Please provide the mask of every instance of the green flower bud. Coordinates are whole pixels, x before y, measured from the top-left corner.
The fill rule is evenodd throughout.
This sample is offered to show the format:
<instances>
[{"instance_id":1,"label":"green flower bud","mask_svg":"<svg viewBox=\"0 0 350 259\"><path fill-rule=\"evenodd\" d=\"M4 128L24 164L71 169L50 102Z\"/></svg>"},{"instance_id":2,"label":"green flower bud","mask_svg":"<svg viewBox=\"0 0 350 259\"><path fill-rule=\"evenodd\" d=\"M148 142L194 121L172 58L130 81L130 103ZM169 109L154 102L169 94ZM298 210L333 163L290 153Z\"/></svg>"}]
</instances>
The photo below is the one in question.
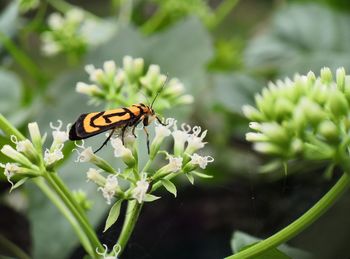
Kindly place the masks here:
<instances>
[{"instance_id":1,"label":"green flower bud","mask_svg":"<svg viewBox=\"0 0 350 259\"><path fill-rule=\"evenodd\" d=\"M281 98L276 100L276 116L277 120L282 120L286 117L289 117L291 113L292 113L295 106L294 105L291 101L285 98Z\"/></svg>"},{"instance_id":2,"label":"green flower bud","mask_svg":"<svg viewBox=\"0 0 350 259\"><path fill-rule=\"evenodd\" d=\"M244 105L242 108L243 114L248 118L253 121L260 121L264 119L264 117L261 112L252 106L250 105Z\"/></svg>"},{"instance_id":3,"label":"green flower bud","mask_svg":"<svg viewBox=\"0 0 350 259\"><path fill-rule=\"evenodd\" d=\"M277 155L282 156L286 153L279 145L271 144L273 143L263 142L257 142L259 143L255 143L253 147L256 151L263 153Z\"/></svg>"},{"instance_id":4,"label":"green flower bud","mask_svg":"<svg viewBox=\"0 0 350 259\"><path fill-rule=\"evenodd\" d=\"M315 125L319 124L322 120L326 118L326 114L320 106L316 103L305 97L303 97L300 103L301 108L305 114L306 118L311 124Z\"/></svg>"},{"instance_id":5,"label":"green flower bud","mask_svg":"<svg viewBox=\"0 0 350 259\"><path fill-rule=\"evenodd\" d=\"M347 115L349 108L349 106L344 94L338 91L334 90L329 93L329 96L327 104L328 107L335 117L343 116Z\"/></svg>"},{"instance_id":6,"label":"green flower bud","mask_svg":"<svg viewBox=\"0 0 350 259\"><path fill-rule=\"evenodd\" d=\"M280 125L277 123L263 123L261 127L261 131L270 141L280 143L285 143L289 142L290 137L289 136L285 129Z\"/></svg>"},{"instance_id":7,"label":"green flower bud","mask_svg":"<svg viewBox=\"0 0 350 259\"><path fill-rule=\"evenodd\" d=\"M332 72L331 71L328 67L324 67L323 69L322 67L320 74L322 83L327 84L327 85L331 83L333 80Z\"/></svg>"},{"instance_id":8,"label":"green flower bud","mask_svg":"<svg viewBox=\"0 0 350 259\"><path fill-rule=\"evenodd\" d=\"M344 67L343 67L336 69L336 80L337 86L340 91L344 92L345 84L345 79L346 73Z\"/></svg>"},{"instance_id":9,"label":"green flower bud","mask_svg":"<svg viewBox=\"0 0 350 259\"><path fill-rule=\"evenodd\" d=\"M319 125L318 129L318 133L322 135L327 140L332 142L340 140L339 139L339 131L336 125L331 121L327 120L328 121L324 121Z\"/></svg>"}]
</instances>

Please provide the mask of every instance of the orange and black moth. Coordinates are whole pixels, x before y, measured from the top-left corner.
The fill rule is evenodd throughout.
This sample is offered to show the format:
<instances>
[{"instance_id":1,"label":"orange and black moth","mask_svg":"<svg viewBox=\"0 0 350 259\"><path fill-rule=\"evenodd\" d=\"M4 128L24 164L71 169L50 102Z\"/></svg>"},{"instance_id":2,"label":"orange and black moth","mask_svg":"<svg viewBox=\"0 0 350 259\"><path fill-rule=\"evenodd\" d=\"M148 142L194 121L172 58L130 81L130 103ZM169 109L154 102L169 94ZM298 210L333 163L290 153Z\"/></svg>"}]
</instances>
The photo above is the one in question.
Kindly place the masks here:
<instances>
[{"instance_id":1,"label":"orange and black moth","mask_svg":"<svg viewBox=\"0 0 350 259\"><path fill-rule=\"evenodd\" d=\"M109 141L116 129L121 129L121 137L124 145L124 136L125 132L128 127L132 128L132 133L136 138L135 131L136 126L141 122L143 123L143 128L147 137L147 148L149 154L149 135L146 127L155 119L157 119L159 123L163 124L152 108L152 105L150 106L141 103L139 104L135 104L129 107L119 108L98 112L94 112L80 115L76 122L72 126L69 133L69 140L80 140L88 138L107 131L111 130L110 134L100 147L95 152L99 151Z\"/></svg>"}]
</instances>

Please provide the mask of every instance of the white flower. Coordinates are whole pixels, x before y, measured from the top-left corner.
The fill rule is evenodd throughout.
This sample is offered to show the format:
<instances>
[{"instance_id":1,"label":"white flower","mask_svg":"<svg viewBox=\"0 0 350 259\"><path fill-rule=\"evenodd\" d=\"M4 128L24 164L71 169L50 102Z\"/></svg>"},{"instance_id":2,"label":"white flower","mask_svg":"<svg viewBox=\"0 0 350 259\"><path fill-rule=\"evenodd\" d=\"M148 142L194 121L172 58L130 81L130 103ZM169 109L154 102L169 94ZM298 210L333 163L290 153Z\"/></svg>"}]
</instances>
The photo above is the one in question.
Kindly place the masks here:
<instances>
[{"instance_id":1,"label":"white flower","mask_svg":"<svg viewBox=\"0 0 350 259\"><path fill-rule=\"evenodd\" d=\"M169 82L168 85L164 90L164 94L177 95L179 95L183 93L185 88L184 89L184 85L176 78L172 78Z\"/></svg>"},{"instance_id":2,"label":"white flower","mask_svg":"<svg viewBox=\"0 0 350 259\"><path fill-rule=\"evenodd\" d=\"M194 164L195 165L199 165L200 168L205 169L208 163L210 163L214 161L214 158L210 156L201 156L196 153L195 152L192 156L191 154L191 159L190 163Z\"/></svg>"},{"instance_id":3,"label":"white flower","mask_svg":"<svg viewBox=\"0 0 350 259\"><path fill-rule=\"evenodd\" d=\"M189 137L189 133L191 129L189 125L185 124L182 124L181 127L182 130L177 129L177 121L174 121L173 128L173 132L171 133L174 139L174 152L176 155L180 155L184 150L185 144L187 140Z\"/></svg>"},{"instance_id":4,"label":"white flower","mask_svg":"<svg viewBox=\"0 0 350 259\"><path fill-rule=\"evenodd\" d=\"M43 38L43 44L41 48L41 52L42 51L44 55L49 56L53 56L57 54L62 51L62 46L57 43L58 42L53 41L53 39L47 38Z\"/></svg>"},{"instance_id":5,"label":"white flower","mask_svg":"<svg viewBox=\"0 0 350 259\"><path fill-rule=\"evenodd\" d=\"M74 23L79 23L83 21L84 17L84 11L78 8L74 8L72 9L71 9L66 13L65 17L67 21L67 22Z\"/></svg>"},{"instance_id":6,"label":"white flower","mask_svg":"<svg viewBox=\"0 0 350 259\"><path fill-rule=\"evenodd\" d=\"M147 191L149 187L149 183L146 179L146 176L148 176L144 173L141 180L137 181L136 186L133 190L132 193L132 197L138 201L140 203L142 203L144 201Z\"/></svg>"},{"instance_id":7,"label":"white flower","mask_svg":"<svg viewBox=\"0 0 350 259\"><path fill-rule=\"evenodd\" d=\"M85 94L91 96L97 94L102 93L102 91L97 85L93 84L87 84L83 82L78 82L76 85L76 92L83 94Z\"/></svg>"},{"instance_id":8,"label":"white flower","mask_svg":"<svg viewBox=\"0 0 350 259\"><path fill-rule=\"evenodd\" d=\"M48 18L48 25L52 28L50 29L57 30L62 29L64 25L64 19L61 14L57 13L52 13Z\"/></svg>"},{"instance_id":9,"label":"white flower","mask_svg":"<svg viewBox=\"0 0 350 259\"><path fill-rule=\"evenodd\" d=\"M12 135L11 136L11 140L15 145L16 143L16 149L18 152L25 153L29 151L32 152L34 149L34 147L32 143L27 139L19 141L18 141L16 136Z\"/></svg>"},{"instance_id":10,"label":"white flower","mask_svg":"<svg viewBox=\"0 0 350 259\"><path fill-rule=\"evenodd\" d=\"M181 157L175 157L168 154L167 157L167 158L169 161L168 165L166 166L170 173L171 172L175 172L179 171L182 167L183 158Z\"/></svg>"},{"instance_id":11,"label":"white flower","mask_svg":"<svg viewBox=\"0 0 350 259\"><path fill-rule=\"evenodd\" d=\"M99 187L98 190L101 190L104 198L107 200L107 204L111 204L111 200L114 196L117 189L119 185L118 182L117 175L108 175L104 187Z\"/></svg>"},{"instance_id":12,"label":"white flower","mask_svg":"<svg viewBox=\"0 0 350 259\"><path fill-rule=\"evenodd\" d=\"M27 157L20 153L12 147L9 145L4 145L1 149L1 153L21 164L26 166L30 168L33 166L31 162L29 161Z\"/></svg>"},{"instance_id":13,"label":"white flower","mask_svg":"<svg viewBox=\"0 0 350 259\"><path fill-rule=\"evenodd\" d=\"M89 75L89 80L93 82L100 82L104 80L104 73L102 69L96 68L91 64L85 66L85 70Z\"/></svg>"},{"instance_id":14,"label":"white flower","mask_svg":"<svg viewBox=\"0 0 350 259\"><path fill-rule=\"evenodd\" d=\"M20 169L20 168L17 164L13 163L6 163L5 165L1 163L0 162L0 167L4 168L4 174L9 182L10 182L12 186L13 184L12 180L11 182L11 177L17 173Z\"/></svg>"},{"instance_id":15,"label":"white flower","mask_svg":"<svg viewBox=\"0 0 350 259\"><path fill-rule=\"evenodd\" d=\"M206 130L201 133L201 127L199 126L194 126L192 130L193 133L189 135L188 139L187 140L188 145L186 149L186 152L190 154L191 154L197 150L203 148L204 146L207 142L203 142L203 140L205 137L207 133L207 130Z\"/></svg>"},{"instance_id":16,"label":"white flower","mask_svg":"<svg viewBox=\"0 0 350 259\"><path fill-rule=\"evenodd\" d=\"M167 118L166 121L165 126L161 124L157 124L155 128L155 139L159 139L163 140L165 137L170 136L171 132L171 130L169 128L175 123L175 119L173 118Z\"/></svg>"},{"instance_id":17,"label":"white flower","mask_svg":"<svg viewBox=\"0 0 350 259\"><path fill-rule=\"evenodd\" d=\"M63 144L60 144L62 145L58 148L51 151L48 149L45 150L44 155L44 161L46 166L49 166L53 164L59 160L60 160L64 157L62 152Z\"/></svg>"},{"instance_id":18,"label":"white flower","mask_svg":"<svg viewBox=\"0 0 350 259\"><path fill-rule=\"evenodd\" d=\"M195 98L191 95L187 94L185 95L183 95L177 98L176 101L177 103L182 104L189 104L193 103L194 99Z\"/></svg>"},{"instance_id":19,"label":"white flower","mask_svg":"<svg viewBox=\"0 0 350 259\"><path fill-rule=\"evenodd\" d=\"M114 153L115 157L120 157L127 165L131 167L132 166L135 164L135 159L130 149L126 148L123 144L121 139L119 138L112 138L111 140L111 144L114 149Z\"/></svg>"},{"instance_id":20,"label":"white flower","mask_svg":"<svg viewBox=\"0 0 350 259\"><path fill-rule=\"evenodd\" d=\"M107 75L113 76L116 72L116 66L115 61L111 60L107 61L106 60L103 64L103 69Z\"/></svg>"},{"instance_id":21,"label":"white flower","mask_svg":"<svg viewBox=\"0 0 350 259\"><path fill-rule=\"evenodd\" d=\"M103 247L106 249L102 252L98 251L98 248L96 248L96 253L101 256L102 256L103 259L118 259L118 256L121 250L121 246L118 244L114 245L112 251L112 255L107 255L108 253L108 249L107 245L103 244Z\"/></svg>"},{"instance_id":22,"label":"white flower","mask_svg":"<svg viewBox=\"0 0 350 259\"><path fill-rule=\"evenodd\" d=\"M61 130L63 124L61 120L58 120L58 126L54 126L52 122L50 122L50 128L54 130L52 133L53 139L53 143L50 150L60 148L62 144L68 140L69 138L69 129L70 125L68 124L65 132Z\"/></svg>"},{"instance_id":23,"label":"white flower","mask_svg":"<svg viewBox=\"0 0 350 259\"><path fill-rule=\"evenodd\" d=\"M100 171L94 168L89 168L89 170L87 172L87 181L91 180L96 183L96 182L99 178L101 175L100 176Z\"/></svg>"},{"instance_id":24,"label":"white flower","mask_svg":"<svg viewBox=\"0 0 350 259\"><path fill-rule=\"evenodd\" d=\"M95 158L95 156L91 147L85 148L84 143L81 145L76 144L76 146L84 150L80 152L76 149L78 156L75 162L88 162Z\"/></svg>"}]
</instances>

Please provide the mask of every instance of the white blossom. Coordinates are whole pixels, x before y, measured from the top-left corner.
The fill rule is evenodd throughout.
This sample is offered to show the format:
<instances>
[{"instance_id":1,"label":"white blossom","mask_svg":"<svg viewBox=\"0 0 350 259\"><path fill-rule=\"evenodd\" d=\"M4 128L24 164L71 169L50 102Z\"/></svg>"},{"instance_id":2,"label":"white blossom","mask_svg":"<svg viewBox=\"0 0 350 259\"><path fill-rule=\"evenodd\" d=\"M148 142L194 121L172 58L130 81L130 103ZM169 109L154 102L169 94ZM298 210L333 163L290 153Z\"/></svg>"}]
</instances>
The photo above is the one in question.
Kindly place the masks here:
<instances>
[{"instance_id":1,"label":"white blossom","mask_svg":"<svg viewBox=\"0 0 350 259\"><path fill-rule=\"evenodd\" d=\"M183 158L181 157L175 157L168 154L167 157L167 158L169 161L169 162L167 166L167 170L169 170L169 172L176 172L180 170L181 170L182 166Z\"/></svg>"},{"instance_id":2,"label":"white blossom","mask_svg":"<svg viewBox=\"0 0 350 259\"><path fill-rule=\"evenodd\" d=\"M181 130L177 128L177 121L174 121L173 128L173 132L171 133L174 139L174 153L177 155L181 154L184 150L185 144L187 141L189 137L189 133L191 129L191 127L190 126L186 124L182 124L181 126Z\"/></svg>"},{"instance_id":3,"label":"white blossom","mask_svg":"<svg viewBox=\"0 0 350 259\"><path fill-rule=\"evenodd\" d=\"M116 66L115 61L111 60L110 60L103 62L103 68L104 72L108 75L112 75L111 76L115 74L116 72Z\"/></svg>"},{"instance_id":4,"label":"white blossom","mask_svg":"<svg viewBox=\"0 0 350 259\"><path fill-rule=\"evenodd\" d=\"M52 133L53 139L53 143L51 148L54 149L61 147L59 146L61 145L69 139L69 129L70 125L68 124L65 132L61 130L63 124L61 120L58 120L58 126L54 126L52 122L50 122L50 128L53 129Z\"/></svg>"},{"instance_id":5,"label":"white blossom","mask_svg":"<svg viewBox=\"0 0 350 259\"><path fill-rule=\"evenodd\" d=\"M16 174L20 169L20 168L17 164L13 163L8 163L4 164L0 163L0 167L4 168L4 174L6 177L9 183L11 183L12 186L13 184L13 182L11 180L12 176Z\"/></svg>"},{"instance_id":6,"label":"white blossom","mask_svg":"<svg viewBox=\"0 0 350 259\"><path fill-rule=\"evenodd\" d=\"M75 162L88 162L95 158L95 156L91 147L85 148L84 143L81 145L76 144L76 146L82 149L83 149L80 153L79 150L76 149L78 156Z\"/></svg>"},{"instance_id":7,"label":"white blossom","mask_svg":"<svg viewBox=\"0 0 350 259\"><path fill-rule=\"evenodd\" d=\"M186 152L190 154L191 154L197 150L203 148L204 146L207 142L203 142L203 140L205 137L207 133L207 130L201 132L201 127L199 126L194 126L192 130L192 134L190 134L187 140L188 145L186 149Z\"/></svg>"},{"instance_id":8,"label":"white blossom","mask_svg":"<svg viewBox=\"0 0 350 259\"><path fill-rule=\"evenodd\" d=\"M48 18L48 25L52 28L50 29L57 30L62 29L64 26L64 19L61 14L57 13L52 13Z\"/></svg>"},{"instance_id":9,"label":"white blossom","mask_svg":"<svg viewBox=\"0 0 350 259\"><path fill-rule=\"evenodd\" d=\"M99 187L98 190L101 190L104 198L106 199L107 204L111 204L111 200L114 196L117 189L119 185L118 182L117 175L111 175L110 173L107 178L104 187Z\"/></svg>"},{"instance_id":10,"label":"white blossom","mask_svg":"<svg viewBox=\"0 0 350 259\"><path fill-rule=\"evenodd\" d=\"M97 247L96 249L96 253L101 256L102 256L103 259L118 259L118 256L121 250L121 246L118 244L114 245L112 251L112 255L108 255L108 249L107 245L103 244L103 247L106 249L102 252L100 252Z\"/></svg>"},{"instance_id":11,"label":"white blossom","mask_svg":"<svg viewBox=\"0 0 350 259\"><path fill-rule=\"evenodd\" d=\"M15 145L16 143L16 149L17 151L22 153L31 152L34 150L34 147L32 143L27 139L19 141L18 141L16 136L12 135L11 136L11 140Z\"/></svg>"},{"instance_id":12,"label":"white blossom","mask_svg":"<svg viewBox=\"0 0 350 259\"><path fill-rule=\"evenodd\" d=\"M85 94L91 96L95 94L103 93L102 92L102 91L97 85L93 84L87 84L83 82L78 82L76 85L76 92L83 94Z\"/></svg>"},{"instance_id":13,"label":"white blossom","mask_svg":"<svg viewBox=\"0 0 350 259\"><path fill-rule=\"evenodd\" d=\"M64 156L62 152L63 145L62 143L60 147L55 149L52 151L51 151L48 149L45 150L44 155L44 161L46 166L49 166L53 164L59 160L63 159Z\"/></svg>"},{"instance_id":14,"label":"white blossom","mask_svg":"<svg viewBox=\"0 0 350 259\"><path fill-rule=\"evenodd\" d=\"M144 173L141 180L137 181L136 186L133 190L132 193L132 197L138 201L140 203L142 203L144 201L147 191L149 187L149 183L146 179L146 176L148 176Z\"/></svg>"},{"instance_id":15,"label":"white blossom","mask_svg":"<svg viewBox=\"0 0 350 259\"><path fill-rule=\"evenodd\" d=\"M205 169L208 163L210 163L214 161L214 158L210 156L201 156L196 153L195 152L192 156L191 154L191 159L190 163L194 164L195 165L199 165L200 168Z\"/></svg>"},{"instance_id":16,"label":"white blossom","mask_svg":"<svg viewBox=\"0 0 350 259\"><path fill-rule=\"evenodd\" d=\"M114 150L114 156L116 157L120 157L128 166L132 166L135 162L135 158L134 158L130 149L126 148L123 144L121 139L119 138L112 138L111 140L111 144Z\"/></svg>"}]
</instances>

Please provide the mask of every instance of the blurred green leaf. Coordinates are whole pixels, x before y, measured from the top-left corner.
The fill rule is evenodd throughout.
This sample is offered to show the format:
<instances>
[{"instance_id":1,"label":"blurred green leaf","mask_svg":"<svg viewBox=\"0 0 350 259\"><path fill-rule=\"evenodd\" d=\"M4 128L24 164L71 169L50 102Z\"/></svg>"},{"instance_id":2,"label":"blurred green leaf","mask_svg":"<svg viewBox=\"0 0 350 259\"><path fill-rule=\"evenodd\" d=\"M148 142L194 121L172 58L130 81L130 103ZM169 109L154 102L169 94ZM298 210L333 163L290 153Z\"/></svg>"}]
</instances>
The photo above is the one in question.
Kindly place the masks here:
<instances>
[{"instance_id":1,"label":"blurred green leaf","mask_svg":"<svg viewBox=\"0 0 350 259\"><path fill-rule=\"evenodd\" d=\"M254 94L260 91L264 85L255 79L247 75L239 73L234 73L230 74L218 74L213 77L213 83L214 87L213 94L216 103L223 107L228 111L238 114L242 115L242 106L246 104L254 104Z\"/></svg>"},{"instance_id":2,"label":"blurred green leaf","mask_svg":"<svg viewBox=\"0 0 350 259\"><path fill-rule=\"evenodd\" d=\"M15 32L18 28L19 22L19 14L18 1L11 1L11 2L3 11L0 15L0 33L2 33L6 35L12 37Z\"/></svg>"},{"instance_id":3,"label":"blurred green leaf","mask_svg":"<svg viewBox=\"0 0 350 259\"><path fill-rule=\"evenodd\" d=\"M292 76L295 72L305 73L310 70L315 71L319 71L322 67L327 66L334 69L342 65L350 71L350 46L348 43L350 39L350 16L327 8L324 6L313 4L306 4L302 5L290 5L277 11L268 29L260 36L250 42L245 52L245 62L248 68L262 72L277 73L278 76Z\"/></svg>"},{"instance_id":4,"label":"blurred green leaf","mask_svg":"<svg viewBox=\"0 0 350 259\"><path fill-rule=\"evenodd\" d=\"M288 258L297 259L311 259L312 255L306 252L296 248L291 247L284 244L279 246L278 245L278 249L276 248L268 250L262 254L253 258L262 259L284 259ZM234 253L237 253L261 241L261 239L255 237L243 232L239 231L234 231L231 241L231 248Z\"/></svg>"},{"instance_id":5,"label":"blurred green leaf","mask_svg":"<svg viewBox=\"0 0 350 259\"><path fill-rule=\"evenodd\" d=\"M12 72L2 69L0 69L0 112L4 114L5 116L17 110L20 105L20 96L21 84L20 80L16 74Z\"/></svg>"}]
</instances>

